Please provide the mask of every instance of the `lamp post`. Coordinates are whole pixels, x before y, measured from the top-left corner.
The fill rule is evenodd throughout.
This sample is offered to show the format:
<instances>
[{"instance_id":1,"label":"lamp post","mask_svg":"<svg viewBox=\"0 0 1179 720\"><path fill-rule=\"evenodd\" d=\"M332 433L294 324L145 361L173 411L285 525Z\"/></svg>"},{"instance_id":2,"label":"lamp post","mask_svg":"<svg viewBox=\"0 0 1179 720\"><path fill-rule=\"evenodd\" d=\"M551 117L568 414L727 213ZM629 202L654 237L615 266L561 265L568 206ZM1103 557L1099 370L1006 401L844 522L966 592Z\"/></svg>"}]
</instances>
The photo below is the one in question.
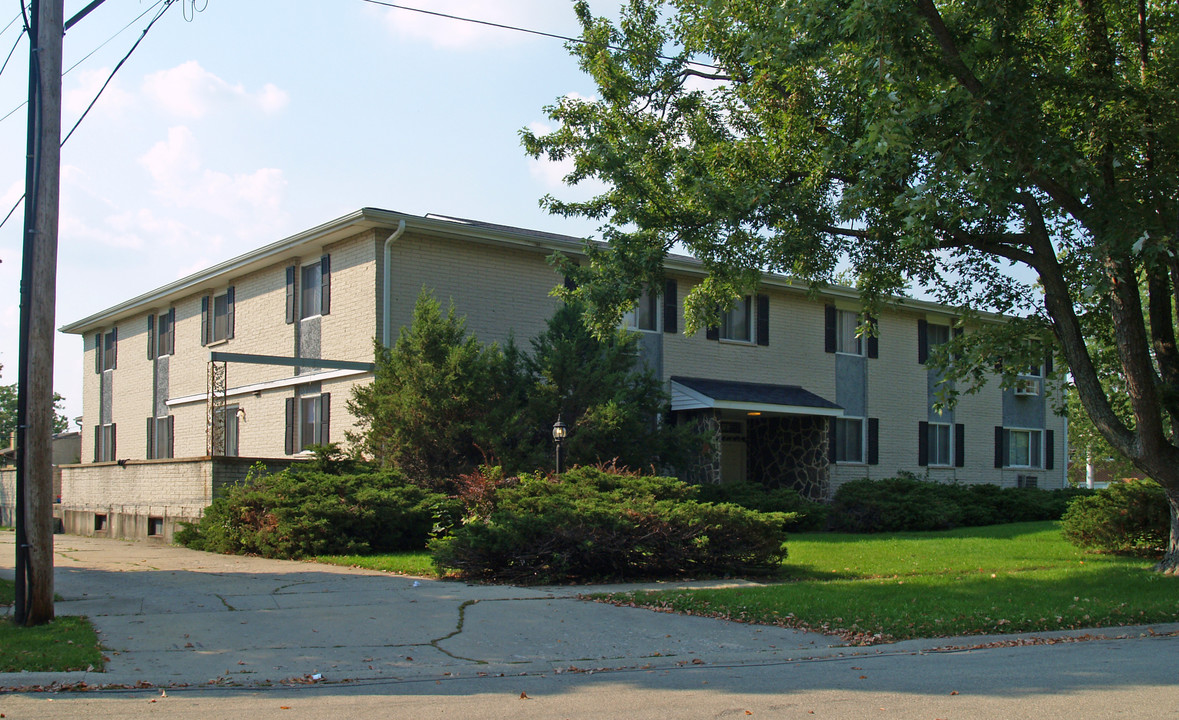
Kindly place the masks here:
<instances>
[{"instance_id":1,"label":"lamp post","mask_svg":"<svg viewBox=\"0 0 1179 720\"><path fill-rule=\"evenodd\" d=\"M562 443L567 434L567 429L564 423L562 422L559 414L558 418L552 428L552 435L555 446L556 473L560 475L561 469L561 459Z\"/></svg>"}]
</instances>

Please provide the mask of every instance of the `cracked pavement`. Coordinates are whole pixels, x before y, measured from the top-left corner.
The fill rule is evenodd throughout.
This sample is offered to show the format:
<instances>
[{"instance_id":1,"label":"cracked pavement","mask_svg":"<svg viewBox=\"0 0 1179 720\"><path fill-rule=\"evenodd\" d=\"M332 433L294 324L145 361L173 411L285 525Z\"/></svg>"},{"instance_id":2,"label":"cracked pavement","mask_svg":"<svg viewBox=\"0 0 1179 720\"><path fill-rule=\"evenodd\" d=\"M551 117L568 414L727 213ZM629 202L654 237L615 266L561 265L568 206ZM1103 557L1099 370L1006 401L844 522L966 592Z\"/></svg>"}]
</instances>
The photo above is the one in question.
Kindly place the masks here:
<instances>
[{"instance_id":1,"label":"cracked pavement","mask_svg":"<svg viewBox=\"0 0 1179 720\"><path fill-rule=\"evenodd\" d=\"M109 661L104 672L0 674L0 688L75 682L91 685L266 685L282 683L445 678L668 667L792 659L837 647L839 639L807 632L660 613L578 600L577 593L638 586L550 587L524 588L421 579L329 565L210 554L162 544L60 535L55 536L55 590L62 598L56 605L58 615L86 615L94 622ZM12 533L0 534L0 573L12 577ZM647 585L669 588L685 584L664 583Z\"/></svg>"}]
</instances>

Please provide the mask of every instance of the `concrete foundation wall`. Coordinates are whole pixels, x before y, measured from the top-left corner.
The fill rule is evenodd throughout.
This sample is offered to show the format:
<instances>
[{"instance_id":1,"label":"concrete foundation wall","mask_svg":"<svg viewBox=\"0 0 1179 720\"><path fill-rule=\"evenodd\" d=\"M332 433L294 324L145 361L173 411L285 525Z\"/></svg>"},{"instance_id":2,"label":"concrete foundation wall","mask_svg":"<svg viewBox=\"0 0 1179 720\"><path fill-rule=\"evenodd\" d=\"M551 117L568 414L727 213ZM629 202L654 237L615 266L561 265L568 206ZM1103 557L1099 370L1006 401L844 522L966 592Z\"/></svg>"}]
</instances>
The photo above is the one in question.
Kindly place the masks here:
<instances>
[{"instance_id":1,"label":"concrete foundation wall","mask_svg":"<svg viewBox=\"0 0 1179 720\"><path fill-rule=\"evenodd\" d=\"M121 466L117 463L93 463L62 467L62 502L54 513L60 515L65 532L71 534L132 539L156 538L169 543L182 522L196 522L223 487L245 480L254 465L261 463L271 472L279 472L296 461L252 458L217 458L199 457L172 460L130 461Z\"/></svg>"}]
</instances>

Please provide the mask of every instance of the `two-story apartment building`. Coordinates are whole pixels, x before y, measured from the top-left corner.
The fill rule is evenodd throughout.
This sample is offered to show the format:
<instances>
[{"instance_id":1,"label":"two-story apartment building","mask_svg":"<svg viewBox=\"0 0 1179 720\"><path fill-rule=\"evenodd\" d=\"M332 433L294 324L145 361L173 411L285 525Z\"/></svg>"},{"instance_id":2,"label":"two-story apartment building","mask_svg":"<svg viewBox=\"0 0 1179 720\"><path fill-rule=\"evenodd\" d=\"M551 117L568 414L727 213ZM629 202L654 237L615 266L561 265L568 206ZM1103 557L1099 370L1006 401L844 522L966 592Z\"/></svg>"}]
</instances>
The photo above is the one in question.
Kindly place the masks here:
<instances>
[{"instance_id":1,"label":"two-story apartment building","mask_svg":"<svg viewBox=\"0 0 1179 720\"><path fill-rule=\"evenodd\" d=\"M165 525L161 518L195 517L218 482L207 472L174 474L179 459L293 458L311 444L342 440L354 423L345 406L353 387L370 379L374 339L390 344L410 318L415 300L424 287L453 304L482 342L527 339L541 332L559 302L549 292L562 281L546 259L555 251L579 255L582 242L576 238L439 216L417 216L366 208L151 291L62 328L83 338L87 372L84 381L83 464L63 477L63 503L105 528L107 513L151 516L148 533ZM746 479L796 488L814 498L828 497L841 482L908 471L946 482L1064 485L1064 419L1054 413L1045 368L1031 369L1017 389L1001 389L997 381L942 415L933 410L939 376L926 363L930 348L948 340L955 331L953 311L932 303L900 299L881 310L873 337L860 337L858 297L853 290L832 288L816 299L787 277L766 274L757 293L739 300L719 326L690 336L683 334L682 299L704 274L694 259L671 257L666 262L666 285L644 296L625 323L640 334L645 359L670 388L672 416L714 429L716 439L696 474L704 481Z\"/></svg>"}]
</instances>

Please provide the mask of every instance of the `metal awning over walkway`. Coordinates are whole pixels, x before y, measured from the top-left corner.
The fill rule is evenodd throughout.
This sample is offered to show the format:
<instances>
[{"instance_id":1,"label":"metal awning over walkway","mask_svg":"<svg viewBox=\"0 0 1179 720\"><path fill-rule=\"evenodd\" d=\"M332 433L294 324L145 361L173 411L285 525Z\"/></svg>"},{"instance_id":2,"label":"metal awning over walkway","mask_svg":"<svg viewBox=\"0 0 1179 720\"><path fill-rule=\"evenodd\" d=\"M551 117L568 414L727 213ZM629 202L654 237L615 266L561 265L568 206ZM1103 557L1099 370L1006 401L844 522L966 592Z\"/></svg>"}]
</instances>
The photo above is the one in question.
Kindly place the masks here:
<instances>
[{"instance_id":1,"label":"metal awning over walkway","mask_svg":"<svg viewBox=\"0 0 1179 720\"><path fill-rule=\"evenodd\" d=\"M672 376L671 381L672 411L710 409L779 414L838 417L845 415L842 407L798 386L728 381Z\"/></svg>"}]
</instances>

